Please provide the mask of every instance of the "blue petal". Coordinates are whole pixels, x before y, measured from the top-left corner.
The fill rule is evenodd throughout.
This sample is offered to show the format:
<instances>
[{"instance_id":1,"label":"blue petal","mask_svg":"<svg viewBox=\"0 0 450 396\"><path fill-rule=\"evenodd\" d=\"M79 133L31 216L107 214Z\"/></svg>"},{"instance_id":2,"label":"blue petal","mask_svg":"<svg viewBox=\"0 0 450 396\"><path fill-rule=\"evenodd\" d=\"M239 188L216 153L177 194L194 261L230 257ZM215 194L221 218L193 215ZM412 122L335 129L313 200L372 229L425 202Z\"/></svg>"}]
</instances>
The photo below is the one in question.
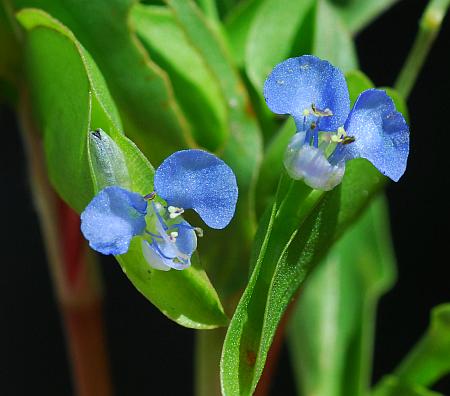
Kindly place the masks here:
<instances>
[{"instance_id":1,"label":"blue petal","mask_svg":"<svg viewBox=\"0 0 450 396\"><path fill-rule=\"evenodd\" d=\"M384 90L370 89L360 94L353 108L345 125L345 129L348 135L356 137L354 142L344 146L344 156L346 160L361 157L370 161L380 172L397 182L405 171L409 152L409 128L402 114L396 111L394 103Z\"/></svg>"},{"instance_id":2,"label":"blue petal","mask_svg":"<svg viewBox=\"0 0 450 396\"><path fill-rule=\"evenodd\" d=\"M178 236L176 239L176 245L179 251L184 254L190 256L196 250L197 246L197 237L195 232L188 222L184 221L180 224L175 225L172 227L177 228Z\"/></svg>"},{"instance_id":3,"label":"blue petal","mask_svg":"<svg viewBox=\"0 0 450 396\"><path fill-rule=\"evenodd\" d=\"M234 214L238 195L237 185L235 176L230 167L214 155L201 150L186 150L176 152L167 158L158 168L155 173L154 184L156 193L170 205L186 209L193 208L208 226L218 229L224 228L231 220Z\"/></svg>"},{"instance_id":4,"label":"blue petal","mask_svg":"<svg viewBox=\"0 0 450 396\"><path fill-rule=\"evenodd\" d=\"M264 94L268 107L276 114L291 114L295 120L298 130L304 130L303 123L304 118L303 111L311 108L312 103L320 110L330 109L334 115L320 118L320 131L334 131L344 124L350 110L349 94L344 76L340 70L328 62L311 55L305 55L300 57L288 59L275 67L265 82Z\"/></svg>"},{"instance_id":5,"label":"blue petal","mask_svg":"<svg viewBox=\"0 0 450 396\"><path fill-rule=\"evenodd\" d=\"M175 243L166 240L156 243L150 243L144 240L142 242L142 251L145 259L150 266L156 269L166 271L172 268L178 270L182 270L188 268L191 264L190 259L190 255L181 254Z\"/></svg>"},{"instance_id":6,"label":"blue petal","mask_svg":"<svg viewBox=\"0 0 450 396\"><path fill-rule=\"evenodd\" d=\"M167 264L168 260L162 257L154 247L154 246L146 240L142 240L141 243L143 255L148 264L153 268L158 270L167 271L171 270L171 266Z\"/></svg>"},{"instance_id":7,"label":"blue petal","mask_svg":"<svg viewBox=\"0 0 450 396\"><path fill-rule=\"evenodd\" d=\"M329 191L341 182L345 171L345 161L341 161L335 165L330 164L321 148L316 148L307 144L303 145L305 138L305 132L299 132L293 136L286 150L284 158L284 164L289 176L295 180L304 180L305 184L312 188L325 191Z\"/></svg>"},{"instance_id":8,"label":"blue petal","mask_svg":"<svg viewBox=\"0 0 450 396\"><path fill-rule=\"evenodd\" d=\"M119 187L113 186L104 188L96 195L81 214L81 231L93 249L104 254L122 254L127 252L131 239L135 236L143 233L146 226L145 218L147 206L147 201L143 197L136 193L128 191Z\"/></svg>"}]
</instances>

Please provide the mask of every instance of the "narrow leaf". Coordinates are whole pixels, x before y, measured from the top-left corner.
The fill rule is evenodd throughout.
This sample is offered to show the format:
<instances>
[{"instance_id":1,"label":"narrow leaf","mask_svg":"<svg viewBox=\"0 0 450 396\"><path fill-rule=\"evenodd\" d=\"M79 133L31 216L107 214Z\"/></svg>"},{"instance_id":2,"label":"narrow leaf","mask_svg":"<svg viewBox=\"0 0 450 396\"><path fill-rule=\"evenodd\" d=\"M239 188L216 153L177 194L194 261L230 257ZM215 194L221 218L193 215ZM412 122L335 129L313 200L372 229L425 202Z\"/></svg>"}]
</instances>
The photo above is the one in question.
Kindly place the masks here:
<instances>
[{"instance_id":1,"label":"narrow leaf","mask_svg":"<svg viewBox=\"0 0 450 396\"><path fill-rule=\"evenodd\" d=\"M393 282L395 270L393 253L389 235L387 205L382 197L375 200L360 219L356 223L332 249L328 256L313 272L302 291L290 324L289 335L290 354L294 364L298 388L301 394L313 394L333 396L360 395L368 394L371 375L372 353L376 302L379 297Z\"/></svg>"},{"instance_id":2,"label":"narrow leaf","mask_svg":"<svg viewBox=\"0 0 450 396\"><path fill-rule=\"evenodd\" d=\"M175 20L173 13L167 7L145 6L135 6L131 14L133 23L136 27L138 35L154 60L169 74L174 88L175 96L192 126L192 133L197 143L206 148L213 151L223 145L229 134L227 122L227 107L220 89L219 83L193 45Z\"/></svg>"}]
</instances>

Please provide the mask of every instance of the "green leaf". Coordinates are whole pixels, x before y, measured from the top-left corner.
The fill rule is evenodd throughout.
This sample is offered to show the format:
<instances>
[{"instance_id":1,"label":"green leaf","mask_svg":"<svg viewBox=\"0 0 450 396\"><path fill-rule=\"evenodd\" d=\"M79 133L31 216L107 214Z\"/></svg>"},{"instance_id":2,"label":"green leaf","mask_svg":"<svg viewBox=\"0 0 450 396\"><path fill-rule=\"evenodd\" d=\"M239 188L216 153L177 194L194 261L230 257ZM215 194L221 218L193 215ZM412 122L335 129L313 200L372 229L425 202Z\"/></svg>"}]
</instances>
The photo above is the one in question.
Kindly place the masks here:
<instances>
[{"instance_id":1,"label":"green leaf","mask_svg":"<svg viewBox=\"0 0 450 396\"><path fill-rule=\"evenodd\" d=\"M91 73L94 68L88 53L79 44L68 29L42 11L29 9L19 12L17 18L27 30L27 40L25 50L26 61L33 99L43 134L44 146L49 177L54 187L66 202L79 212L84 208L93 196L93 189L87 157L87 135L90 128L90 110L92 98L99 91L101 95L97 102L105 103L106 108L115 109L111 99L100 86L105 84L103 80L93 81ZM113 119L112 123L119 127L121 122L115 117L116 111L112 110Z\"/></svg>"},{"instance_id":2,"label":"green leaf","mask_svg":"<svg viewBox=\"0 0 450 396\"><path fill-rule=\"evenodd\" d=\"M328 193L310 189L301 182L292 182L285 197L279 190L275 204L276 216L273 222L273 226L267 233L264 248L254 255L256 262L252 275L230 323L224 345L221 366L222 386L227 395L250 395L255 388L263 369L268 351L277 327L283 313L297 290L303 283L310 271L327 252L332 244L359 215L374 194L383 186L385 179L365 160L353 160L348 166L343 182L339 187Z\"/></svg>"},{"instance_id":3,"label":"green leaf","mask_svg":"<svg viewBox=\"0 0 450 396\"><path fill-rule=\"evenodd\" d=\"M257 10L257 14L253 19L250 29L248 33L245 54L245 64L248 75L256 90L262 95L263 85L265 80L272 69L275 65L291 55L293 47L296 45L297 34L304 20L314 3L314 0L297 1L287 0L264 0ZM309 36L301 40L310 40Z\"/></svg>"},{"instance_id":4,"label":"green leaf","mask_svg":"<svg viewBox=\"0 0 450 396\"><path fill-rule=\"evenodd\" d=\"M27 9L18 13L18 19L27 29L27 40L26 53L29 63L29 74L38 115L42 122L47 162L49 173L56 188L76 210L81 211L97 191L107 183L125 186L143 195L153 191L153 168L136 146L122 134L120 122L103 78L89 55L66 27L41 10ZM225 325L227 320L216 292L198 263L198 257L193 257L193 266L187 270L163 272L151 269L142 256L139 238L135 238L128 253L117 258L127 276L138 290L167 316L183 326L204 329ZM101 128L109 134L99 131L101 138L96 144L92 144L92 135L88 132Z\"/></svg>"},{"instance_id":5,"label":"green leaf","mask_svg":"<svg viewBox=\"0 0 450 396\"><path fill-rule=\"evenodd\" d=\"M437 306L433 309L431 315L431 322L427 330L423 336L401 363L394 373L401 383L426 387L432 385L441 378L450 373L450 303ZM386 384L383 382L376 387L376 395L383 394Z\"/></svg>"},{"instance_id":6,"label":"green leaf","mask_svg":"<svg viewBox=\"0 0 450 396\"><path fill-rule=\"evenodd\" d=\"M274 66L291 56L298 56L309 53L329 61L344 71L357 68L357 58L355 48L349 32L337 13L325 0L292 1L288 0L265 0L259 8L257 14L252 23L248 36L245 57L245 64L248 75L256 90L262 94L264 82Z\"/></svg>"},{"instance_id":7,"label":"green leaf","mask_svg":"<svg viewBox=\"0 0 450 396\"><path fill-rule=\"evenodd\" d=\"M183 326L198 329L209 329L226 325L227 319L219 299L205 272L200 266L198 254L192 256L192 266L182 271L172 270L168 272L155 270L148 265L143 256L141 248L141 241L139 237L133 239L129 251L125 254L116 257L124 272L136 288L168 317ZM91 168L93 172L93 177L96 182L96 192L105 186L99 183L106 178L101 173L109 175L108 184L126 186L122 181L124 173L129 173L130 189L143 195L153 191L153 168L142 154L132 142L122 135L115 136L114 140L100 131L100 139L91 134L89 140L97 142L90 145ZM126 172L111 165L121 163L125 159L126 164ZM107 165L100 170L98 163ZM101 156L101 161L92 160Z\"/></svg>"},{"instance_id":8,"label":"green leaf","mask_svg":"<svg viewBox=\"0 0 450 396\"><path fill-rule=\"evenodd\" d=\"M138 36L146 47L152 57L170 76L174 89L175 95L186 116L193 127L193 135L197 143L213 151L223 145L229 134L226 117L227 113L226 103L220 89L219 82L211 72L203 60L177 23L171 10L164 7L136 5L133 9L131 15L133 23L136 27Z\"/></svg>"},{"instance_id":9,"label":"green leaf","mask_svg":"<svg viewBox=\"0 0 450 396\"><path fill-rule=\"evenodd\" d=\"M361 30L372 22L378 16L400 0L348 0L344 6L344 4L335 6L338 13L339 13L348 29L354 34ZM336 0L333 2L338 3L338 1ZM340 0L339 3L344 3Z\"/></svg>"},{"instance_id":10,"label":"green leaf","mask_svg":"<svg viewBox=\"0 0 450 396\"><path fill-rule=\"evenodd\" d=\"M194 145L189 126L174 98L168 75L151 60L135 35L129 20L129 13L136 0L118 0L81 2L77 0L62 0L57 2L52 0L12 0L16 7L38 7L48 12L67 26L94 58L109 85L118 107L127 133L145 153L157 163L175 150L187 145Z\"/></svg>"},{"instance_id":11,"label":"green leaf","mask_svg":"<svg viewBox=\"0 0 450 396\"><path fill-rule=\"evenodd\" d=\"M177 19L191 41L195 46L218 80L228 107L228 126L230 130L230 137L222 153L222 157L234 171L237 177L241 195L247 191L254 180L261 158L262 143L259 129L247 94L238 72L230 56L224 40L214 24L209 22L191 0L166 0L168 4L174 12Z\"/></svg>"},{"instance_id":12,"label":"green leaf","mask_svg":"<svg viewBox=\"0 0 450 396\"><path fill-rule=\"evenodd\" d=\"M375 319L375 308L377 300L392 284L395 277L395 261L389 235L389 224L386 201L380 197L375 200L364 214L332 249L324 261L315 269L301 293L289 327L289 346L300 394L312 394L332 396L365 395L369 389L371 374L373 336Z\"/></svg>"},{"instance_id":13,"label":"green leaf","mask_svg":"<svg viewBox=\"0 0 450 396\"><path fill-rule=\"evenodd\" d=\"M239 67L244 67L245 51L249 33L253 21L262 3L262 0L245 0L238 4L230 13L227 17L224 23L227 36L229 42L233 53L233 58Z\"/></svg>"},{"instance_id":14,"label":"green leaf","mask_svg":"<svg viewBox=\"0 0 450 396\"><path fill-rule=\"evenodd\" d=\"M314 55L327 60L340 69L345 72L357 68L358 64L355 46L349 31L346 25L341 19L332 6L325 0L317 0L315 19L315 27L312 51Z\"/></svg>"},{"instance_id":15,"label":"green leaf","mask_svg":"<svg viewBox=\"0 0 450 396\"><path fill-rule=\"evenodd\" d=\"M373 392L373 396L444 396L443 394L432 391L418 385L414 385L406 383L402 383L399 379L391 375L382 379L383 387L374 393Z\"/></svg>"},{"instance_id":16,"label":"green leaf","mask_svg":"<svg viewBox=\"0 0 450 396\"><path fill-rule=\"evenodd\" d=\"M362 72L358 70L351 70L346 73L345 76L347 84L349 90L349 94L352 107L360 93L366 90L374 87L373 82Z\"/></svg>"},{"instance_id":17,"label":"green leaf","mask_svg":"<svg viewBox=\"0 0 450 396\"><path fill-rule=\"evenodd\" d=\"M19 78L19 74L21 58L20 48L19 46L13 30L14 26L10 20L10 16L6 4L0 2L0 52L2 56L0 59L0 104L4 98L8 100L12 103L16 101L17 95L15 86Z\"/></svg>"},{"instance_id":18,"label":"green leaf","mask_svg":"<svg viewBox=\"0 0 450 396\"><path fill-rule=\"evenodd\" d=\"M294 182L285 177L279 187L273 209L275 216L270 223L274 225L265 230L268 221L261 223L258 234L265 233L264 243L260 244L255 243L252 264L254 269L246 289L238 305L229 327L224 345L221 364L222 386L227 395L250 395L255 388L263 369L268 351L280 319L287 306L312 269L323 257L331 246L358 217L372 198L381 188L387 180L366 160L353 160L347 164L346 174L341 185L330 192L326 193L310 189L301 182Z\"/></svg>"}]
</instances>

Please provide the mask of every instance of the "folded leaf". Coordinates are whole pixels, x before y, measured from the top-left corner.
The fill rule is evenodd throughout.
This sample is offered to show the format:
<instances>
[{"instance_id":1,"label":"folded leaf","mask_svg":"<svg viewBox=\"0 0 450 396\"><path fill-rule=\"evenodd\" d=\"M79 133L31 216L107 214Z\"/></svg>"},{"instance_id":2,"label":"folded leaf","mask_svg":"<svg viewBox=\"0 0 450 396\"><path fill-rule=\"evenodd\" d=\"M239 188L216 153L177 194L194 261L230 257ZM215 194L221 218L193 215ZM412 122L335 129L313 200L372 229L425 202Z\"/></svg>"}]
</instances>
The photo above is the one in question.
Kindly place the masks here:
<instances>
[{"instance_id":1,"label":"folded leaf","mask_svg":"<svg viewBox=\"0 0 450 396\"><path fill-rule=\"evenodd\" d=\"M127 133L146 155L158 163L176 149L189 145L194 146L189 126L173 96L171 84L166 73L151 60L135 35L129 20L129 13L136 0L85 1L72 0L12 0L17 9L24 7L38 7L46 11L66 25L76 36L82 45L87 49L101 69L117 104Z\"/></svg>"},{"instance_id":2,"label":"folded leaf","mask_svg":"<svg viewBox=\"0 0 450 396\"><path fill-rule=\"evenodd\" d=\"M336 9L343 19L346 25L350 30L354 34L363 29L366 25L370 24L373 20L390 7L400 0L357 0L347 1L346 4L341 4L345 2L341 0L333 0L337 5Z\"/></svg>"},{"instance_id":3,"label":"folded leaf","mask_svg":"<svg viewBox=\"0 0 450 396\"><path fill-rule=\"evenodd\" d=\"M176 97L192 127L192 134L198 144L212 151L219 149L227 139L229 132L226 118L227 114L226 102L221 92L218 80L212 73L194 46L189 40L176 21L172 11L165 7L148 6L136 5L131 12L132 21L136 27L138 36L148 50L151 56L170 76Z\"/></svg>"},{"instance_id":4,"label":"folded leaf","mask_svg":"<svg viewBox=\"0 0 450 396\"><path fill-rule=\"evenodd\" d=\"M381 197L375 200L360 219L356 223L332 249L326 258L311 275L302 291L289 326L289 346L300 394L312 394L332 396L363 395L368 393L371 375L372 353L376 301L392 284L395 272L394 257L389 236L388 215L385 200Z\"/></svg>"},{"instance_id":5,"label":"folded leaf","mask_svg":"<svg viewBox=\"0 0 450 396\"><path fill-rule=\"evenodd\" d=\"M273 207L274 218L268 223L273 225L265 230L268 221L262 222L257 235L265 234L264 238L256 238L263 244L255 243L252 264L254 268L247 286L230 323L224 345L221 364L222 387L227 395L250 395L255 388L264 367L266 357L275 332L283 313L298 289L304 282L310 272L351 224L355 221L371 200L387 181L371 164L364 160L353 160L347 164L346 174L341 185L328 193L310 189L301 182L295 182L285 177L279 187ZM272 155L271 159L275 161L276 155Z\"/></svg>"},{"instance_id":6,"label":"folded leaf","mask_svg":"<svg viewBox=\"0 0 450 396\"><path fill-rule=\"evenodd\" d=\"M260 132L242 81L227 49L226 44L215 25L208 22L191 0L166 0L189 39L193 43L220 83L221 89L228 106L228 126L230 130L230 137L224 148L222 157L236 174L241 194L248 190L256 174L261 157L262 144Z\"/></svg>"},{"instance_id":7,"label":"folded leaf","mask_svg":"<svg viewBox=\"0 0 450 396\"><path fill-rule=\"evenodd\" d=\"M29 77L38 115L41 120L48 169L54 185L66 201L80 212L105 183L126 186L132 190L143 195L153 191L153 168L134 143L123 135L116 109L100 72L87 52L66 27L41 10L25 9L18 14L18 19L27 29L26 55L28 60ZM198 256L193 257L193 266L183 271L158 271L151 268L143 257L139 241L135 239L127 254L116 256L124 271L135 287L167 316L183 326L204 329L225 325L227 320L216 292L198 263ZM102 128L96 134L101 138L94 144L90 141L94 138L90 132Z\"/></svg>"},{"instance_id":8,"label":"folded leaf","mask_svg":"<svg viewBox=\"0 0 450 396\"><path fill-rule=\"evenodd\" d=\"M443 377L450 374L450 303L439 305L432 310L430 324L424 335L395 370L394 375L403 384L408 384L413 387L418 386L426 387L430 386ZM375 395L384 395L385 388L389 386L389 381L386 380L377 385Z\"/></svg>"}]
</instances>

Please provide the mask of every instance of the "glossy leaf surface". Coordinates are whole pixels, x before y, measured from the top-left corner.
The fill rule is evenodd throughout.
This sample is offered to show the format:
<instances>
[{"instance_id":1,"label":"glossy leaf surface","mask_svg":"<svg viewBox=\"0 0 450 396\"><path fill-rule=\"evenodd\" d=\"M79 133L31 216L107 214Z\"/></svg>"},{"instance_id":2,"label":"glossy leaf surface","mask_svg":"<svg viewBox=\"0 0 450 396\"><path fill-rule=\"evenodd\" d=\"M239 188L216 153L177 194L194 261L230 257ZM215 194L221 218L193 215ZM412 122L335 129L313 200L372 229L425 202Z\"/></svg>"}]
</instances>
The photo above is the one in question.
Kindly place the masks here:
<instances>
[{"instance_id":1,"label":"glossy leaf surface","mask_svg":"<svg viewBox=\"0 0 450 396\"><path fill-rule=\"evenodd\" d=\"M254 269L246 289L240 301L230 324L223 349L221 372L222 378L222 386L226 394L235 395L248 395L252 393L262 372L270 345L283 312L312 269L323 258L334 242L342 236L347 227L355 221L373 197L382 187L387 180L366 160L355 160L348 163L346 173L341 185L328 193L312 190L300 182L282 182L279 186L273 209L272 226L264 230L268 223L263 223L257 235L266 235L256 239L265 242L255 243L252 264ZM284 149L281 142L279 147L280 163ZM276 155L272 154L271 159L275 162ZM364 81L358 80L363 87Z\"/></svg>"},{"instance_id":2,"label":"glossy leaf surface","mask_svg":"<svg viewBox=\"0 0 450 396\"><path fill-rule=\"evenodd\" d=\"M127 173L130 179L127 184L130 189L143 195L153 191L153 168L135 145L122 134L120 121L102 76L89 55L66 27L42 11L29 9L20 12L18 18L28 31L27 55L29 59L29 71L33 89L33 94L42 124L48 168L54 185L62 195L76 210L81 211L94 195L106 182L124 186ZM226 324L226 318L215 290L198 264L198 256L193 259L194 266L186 270L164 272L151 269L144 259L140 247L140 241L135 237L128 253L117 257L125 273L137 289L166 315L183 326L198 328L212 328ZM96 145L90 145L91 131L102 128L109 136ZM127 167L126 171L110 165L124 162ZM109 173L106 178L103 173Z\"/></svg>"},{"instance_id":3,"label":"glossy leaf surface","mask_svg":"<svg viewBox=\"0 0 450 396\"><path fill-rule=\"evenodd\" d=\"M370 385L376 300L392 285L395 275L394 255L391 247L387 208L385 200L380 197L373 201L362 217L352 226L313 272L301 292L289 327L289 342L291 358L293 362L300 394L312 394L333 396L360 395L367 394Z\"/></svg>"},{"instance_id":4,"label":"glossy leaf surface","mask_svg":"<svg viewBox=\"0 0 450 396\"><path fill-rule=\"evenodd\" d=\"M138 36L148 50L151 56L170 76L176 97L192 127L193 136L199 145L213 151L219 149L227 139L229 132L226 118L227 114L227 107L219 85L218 79L212 73L203 59L178 24L172 12L166 7L136 5L133 9L131 14L133 23L136 27Z\"/></svg>"},{"instance_id":5,"label":"glossy leaf surface","mask_svg":"<svg viewBox=\"0 0 450 396\"><path fill-rule=\"evenodd\" d=\"M13 3L17 9L24 7L37 7L46 11L66 25L76 36L80 43L87 49L101 69L116 102L128 134L144 152L156 162L160 161L176 149L193 144L189 126L173 96L171 84L166 73L151 60L135 35L129 20L129 13L136 0L117 0L81 2L77 0L14 0Z\"/></svg>"}]
</instances>

